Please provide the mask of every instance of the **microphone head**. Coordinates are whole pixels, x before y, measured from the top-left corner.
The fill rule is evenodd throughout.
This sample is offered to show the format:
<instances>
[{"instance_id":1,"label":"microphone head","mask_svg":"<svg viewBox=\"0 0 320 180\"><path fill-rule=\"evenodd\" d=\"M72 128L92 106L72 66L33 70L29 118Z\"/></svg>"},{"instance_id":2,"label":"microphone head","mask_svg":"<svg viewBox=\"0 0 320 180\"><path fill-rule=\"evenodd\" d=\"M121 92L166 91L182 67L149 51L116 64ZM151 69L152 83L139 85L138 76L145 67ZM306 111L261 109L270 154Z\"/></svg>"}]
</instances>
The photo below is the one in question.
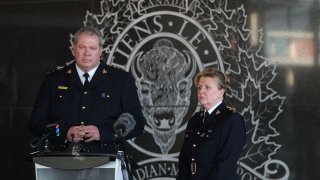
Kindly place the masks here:
<instances>
[{"instance_id":1,"label":"microphone head","mask_svg":"<svg viewBox=\"0 0 320 180\"><path fill-rule=\"evenodd\" d=\"M136 123L133 116L129 113L122 113L118 118L116 122L115 122L113 127L114 127L115 132L124 137L128 135L134 128L136 124Z\"/></svg>"},{"instance_id":2,"label":"microphone head","mask_svg":"<svg viewBox=\"0 0 320 180\"><path fill-rule=\"evenodd\" d=\"M50 128L57 127L55 126L59 125L59 123L53 123L49 124L45 127L49 129Z\"/></svg>"},{"instance_id":3,"label":"microphone head","mask_svg":"<svg viewBox=\"0 0 320 180\"><path fill-rule=\"evenodd\" d=\"M56 122L58 123L53 123L49 124L46 126L47 130L48 131L53 133L57 136L60 136L60 127L61 127L60 123Z\"/></svg>"}]
</instances>

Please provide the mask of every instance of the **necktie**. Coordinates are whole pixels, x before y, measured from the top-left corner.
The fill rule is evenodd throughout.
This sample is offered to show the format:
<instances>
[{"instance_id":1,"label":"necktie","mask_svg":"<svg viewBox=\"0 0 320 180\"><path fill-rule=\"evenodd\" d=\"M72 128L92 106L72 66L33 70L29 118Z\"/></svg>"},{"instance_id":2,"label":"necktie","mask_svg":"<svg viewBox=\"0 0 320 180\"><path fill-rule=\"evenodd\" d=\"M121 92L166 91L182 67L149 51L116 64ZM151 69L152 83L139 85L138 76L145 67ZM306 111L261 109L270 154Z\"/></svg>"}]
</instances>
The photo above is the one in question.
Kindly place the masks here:
<instances>
[{"instance_id":1,"label":"necktie","mask_svg":"<svg viewBox=\"0 0 320 180\"><path fill-rule=\"evenodd\" d=\"M204 114L203 123L207 122L209 118L209 113L206 111Z\"/></svg>"},{"instance_id":2,"label":"necktie","mask_svg":"<svg viewBox=\"0 0 320 180\"><path fill-rule=\"evenodd\" d=\"M89 85L89 79L88 81L89 75L88 73L84 73L83 75L85 78L84 87L85 91Z\"/></svg>"}]
</instances>

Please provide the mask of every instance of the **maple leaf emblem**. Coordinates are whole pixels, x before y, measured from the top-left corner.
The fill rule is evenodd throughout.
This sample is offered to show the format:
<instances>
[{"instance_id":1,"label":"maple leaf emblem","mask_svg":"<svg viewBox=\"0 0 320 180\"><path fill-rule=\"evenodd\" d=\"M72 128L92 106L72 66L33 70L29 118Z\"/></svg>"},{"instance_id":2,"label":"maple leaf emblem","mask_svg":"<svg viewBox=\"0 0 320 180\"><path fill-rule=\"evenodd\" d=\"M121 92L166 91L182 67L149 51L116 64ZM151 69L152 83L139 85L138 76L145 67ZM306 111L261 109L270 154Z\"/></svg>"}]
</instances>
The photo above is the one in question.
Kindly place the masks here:
<instances>
[{"instance_id":1,"label":"maple leaf emblem","mask_svg":"<svg viewBox=\"0 0 320 180\"><path fill-rule=\"evenodd\" d=\"M166 5L180 10L180 13L191 18L199 23L212 38L223 59L223 67L220 67L232 80L231 88L227 89L226 99L231 102L244 117L246 125L247 136L243 154L239 162L240 167L239 172L251 173L257 179L265 179L266 173L269 177L273 176L280 179L288 179L289 173L287 165L281 161L273 158L277 151L282 146L273 139L281 134L271 125L283 110L282 108L285 98L279 95L270 85L276 76L276 66L268 62L260 53L263 43L263 32L261 28L255 35L258 40L258 44L253 45L250 41L254 35L247 27L247 16L243 4L233 9L228 9L228 1L223 0L207 1L183 1L179 4L172 5L169 1L148 1L137 1L133 0L125 1L121 0L103 1L100 2L101 7L101 14L94 14L87 12L84 23L86 25L92 25L99 28L104 34L106 43L104 44L105 57L108 57L110 52L117 37L125 29L127 25L151 11L153 3L161 5L161 8L166 8ZM268 167L272 164L276 164L283 173L268 171Z\"/></svg>"}]
</instances>

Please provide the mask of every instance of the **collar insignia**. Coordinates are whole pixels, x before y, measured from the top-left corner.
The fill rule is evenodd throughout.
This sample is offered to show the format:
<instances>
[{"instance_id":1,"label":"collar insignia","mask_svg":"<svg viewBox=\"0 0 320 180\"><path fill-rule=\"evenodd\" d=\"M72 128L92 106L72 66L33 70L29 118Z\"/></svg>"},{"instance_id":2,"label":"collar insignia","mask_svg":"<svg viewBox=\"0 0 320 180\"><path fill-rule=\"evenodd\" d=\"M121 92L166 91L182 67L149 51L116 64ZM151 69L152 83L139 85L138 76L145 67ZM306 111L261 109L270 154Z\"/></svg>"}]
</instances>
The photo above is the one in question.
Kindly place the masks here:
<instances>
[{"instance_id":1,"label":"collar insignia","mask_svg":"<svg viewBox=\"0 0 320 180\"><path fill-rule=\"evenodd\" d=\"M107 74L107 70L105 69L103 69L102 72L102 74Z\"/></svg>"},{"instance_id":2,"label":"collar insignia","mask_svg":"<svg viewBox=\"0 0 320 180\"><path fill-rule=\"evenodd\" d=\"M220 110L217 110L215 114L215 115L219 115L221 113Z\"/></svg>"},{"instance_id":3,"label":"collar insignia","mask_svg":"<svg viewBox=\"0 0 320 180\"><path fill-rule=\"evenodd\" d=\"M70 74L72 73L72 70L70 69L65 73Z\"/></svg>"}]
</instances>

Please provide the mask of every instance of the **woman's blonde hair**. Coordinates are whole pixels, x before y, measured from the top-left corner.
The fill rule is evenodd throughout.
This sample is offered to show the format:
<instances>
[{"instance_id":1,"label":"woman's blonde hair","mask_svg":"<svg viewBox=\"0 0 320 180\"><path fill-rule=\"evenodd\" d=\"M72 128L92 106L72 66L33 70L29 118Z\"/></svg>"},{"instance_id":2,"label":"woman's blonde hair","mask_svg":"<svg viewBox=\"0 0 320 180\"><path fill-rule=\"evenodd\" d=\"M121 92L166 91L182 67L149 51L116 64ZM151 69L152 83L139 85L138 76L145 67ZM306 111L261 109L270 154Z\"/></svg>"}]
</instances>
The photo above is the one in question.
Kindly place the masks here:
<instances>
[{"instance_id":1,"label":"woman's blonde hair","mask_svg":"<svg viewBox=\"0 0 320 180\"><path fill-rule=\"evenodd\" d=\"M194 81L194 82L197 87L199 81L201 77L209 77L217 79L218 84L218 88L221 89L225 89L229 86L230 82L230 79L223 73L219 70L215 68L207 68L200 72L195 76Z\"/></svg>"}]
</instances>

